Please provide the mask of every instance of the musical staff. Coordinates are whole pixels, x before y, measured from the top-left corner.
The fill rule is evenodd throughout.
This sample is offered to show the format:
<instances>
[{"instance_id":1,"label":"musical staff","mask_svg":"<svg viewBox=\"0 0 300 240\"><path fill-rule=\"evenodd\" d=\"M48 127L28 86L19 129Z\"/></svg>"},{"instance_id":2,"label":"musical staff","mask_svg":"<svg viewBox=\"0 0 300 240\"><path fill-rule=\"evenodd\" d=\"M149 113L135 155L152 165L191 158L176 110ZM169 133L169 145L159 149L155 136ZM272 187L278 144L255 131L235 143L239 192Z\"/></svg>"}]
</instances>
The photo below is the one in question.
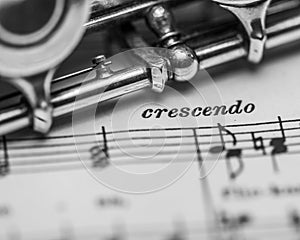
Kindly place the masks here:
<instances>
[{"instance_id":1,"label":"musical staff","mask_svg":"<svg viewBox=\"0 0 300 240\"><path fill-rule=\"evenodd\" d=\"M84 163L91 166L103 168L108 167L111 160L117 165L164 163L177 154L176 149L181 148L179 154L187 156L198 156L198 161L215 161L219 152L218 160L226 161L229 174L232 179L237 178L243 171L246 160L262 156L271 158L275 172L279 171L278 160L278 154L285 154L291 155L300 154L300 119L283 120L279 117L277 121L244 124L207 126L175 128L147 129L135 129L120 131L106 131L104 127L97 133L88 134L51 136L44 138L4 138L0 141L3 146L0 151L2 155L1 168L10 173L29 173L49 171L62 171L83 168L78 156L79 152ZM154 152L162 148L153 158L146 161L141 161L125 154L123 150L142 154L150 151ZM237 160L238 168L233 169L231 165L232 160ZM92 136L102 137L102 139L92 140ZM186 161L185 157L176 161L178 162ZM151 144L145 145L146 140L151 140ZM156 132L155 137L148 134L152 132ZM219 133L212 133L215 128ZM195 150L195 139L198 146ZM72 138L76 137L76 145ZM122 143L122 150L118 143ZM163 146L160 140L164 140ZM201 130L200 134L197 130ZM204 160L203 156L207 156Z\"/></svg>"}]
</instances>

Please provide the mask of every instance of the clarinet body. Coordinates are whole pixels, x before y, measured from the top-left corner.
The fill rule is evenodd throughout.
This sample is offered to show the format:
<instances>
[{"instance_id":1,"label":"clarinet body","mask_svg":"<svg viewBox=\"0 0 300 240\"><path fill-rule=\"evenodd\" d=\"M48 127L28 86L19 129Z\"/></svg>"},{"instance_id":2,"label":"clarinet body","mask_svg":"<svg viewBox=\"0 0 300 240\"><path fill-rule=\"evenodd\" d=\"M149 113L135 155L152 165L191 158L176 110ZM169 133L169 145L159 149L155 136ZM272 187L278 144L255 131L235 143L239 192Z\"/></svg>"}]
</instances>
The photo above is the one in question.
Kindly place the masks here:
<instances>
[{"instance_id":1,"label":"clarinet body","mask_svg":"<svg viewBox=\"0 0 300 240\"><path fill-rule=\"evenodd\" d=\"M99 93L101 93L101 102L122 96L145 88L149 88L157 92L163 92L165 85L170 84L174 81L187 81L193 78L200 69L207 69L239 59L244 58L251 64L259 64L263 59L265 52L300 40L300 0L221 0L201 1L163 0L149 1L145 0L135 1L95 1L87 4L88 1L65 1L61 6L58 0L53 3L53 9L59 13L65 21L54 22L56 32L46 27L44 35L48 34L47 42L42 34L36 44L36 48L43 47L41 54L51 47L54 53L62 52L56 57L46 56L38 61L43 63L35 65L36 60L30 51L34 45L34 34L28 34L28 42L20 37L18 42L13 42L8 34L1 38L0 47L8 52L20 49L28 49L29 60L25 61L21 55L15 63L8 57L0 59L0 70L1 80L10 83L19 90L23 101L0 110L0 130L1 136L24 128L31 127L37 132L46 133L50 130L53 118L58 118L79 109L99 102ZM95 52L96 57L92 59L90 67L59 77L54 77L55 71L61 62L73 51L75 46L84 35L94 34L99 31L104 32L112 38L118 36L121 45L129 49L136 49L135 54L144 64L115 71L111 69L111 64L102 53ZM199 13L203 8L211 11L203 11L198 23L187 29L184 23L177 23L176 11L182 7L191 4L199 5ZM90 73L95 73L95 77L83 85L78 84L57 90L49 91L65 81L71 81L76 78L85 78ZM152 37L147 40L135 25L136 22L141 22ZM169 54L165 56L154 50L147 52L138 49L148 48L153 46L168 50ZM9 101L20 97L19 92L2 97L2 101ZM73 41L67 48L60 40L56 46L51 45L56 39ZM67 20L75 14L78 15L76 23ZM4 1L2 9L8 8ZM110 55L117 53L112 51Z\"/></svg>"}]
</instances>

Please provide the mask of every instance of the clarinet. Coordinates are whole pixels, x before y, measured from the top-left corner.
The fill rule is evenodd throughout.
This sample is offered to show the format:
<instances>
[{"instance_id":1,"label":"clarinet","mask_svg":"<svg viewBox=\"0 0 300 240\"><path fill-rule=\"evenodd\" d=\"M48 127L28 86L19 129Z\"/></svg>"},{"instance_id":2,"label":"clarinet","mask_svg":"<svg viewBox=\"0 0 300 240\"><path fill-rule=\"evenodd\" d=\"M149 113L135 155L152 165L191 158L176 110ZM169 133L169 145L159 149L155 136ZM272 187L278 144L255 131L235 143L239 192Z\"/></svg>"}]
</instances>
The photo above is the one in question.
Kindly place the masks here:
<instances>
[{"instance_id":1,"label":"clarinet","mask_svg":"<svg viewBox=\"0 0 300 240\"><path fill-rule=\"evenodd\" d=\"M50 131L53 119L61 117L83 108L147 88L157 92L163 92L165 85L177 81L182 82L191 80L199 70L210 68L243 58L253 65L259 64L263 59L265 52L300 40L300 0L212 0L208 1L182 0L145 0L123 1L110 0L89 2L85 0L51 0L48 7L34 2L41 9L39 16L34 16L33 22L38 22L34 28L22 29L25 33L15 26L23 22L9 25L9 13L0 18L0 71L1 81L10 84L21 92L1 96L1 102L12 102L15 98L23 100L0 109L0 134L5 135L29 127L35 131L44 134ZM143 64L116 70L111 69L111 62L103 55L99 55L92 59L90 67L59 77L54 77L58 67L74 50L82 38L99 32L108 35L112 38L118 38L122 49L135 49L134 54ZM190 4L199 4L199 12L203 17L199 22L188 29L180 27L175 21L174 11ZM64 82L84 77L95 72L95 77L83 85L75 84L70 87L50 91ZM145 38L133 23L142 22L155 37L151 40ZM4 12L20 3L8 0L0 2L0 12ZM167 49L169 54L163 54L157 49ZM112 51L110 55L117 53ZM74 105L75 100L79 103ZM45 16L49 18L46 22Z\"/></svg>"}]
</instances>

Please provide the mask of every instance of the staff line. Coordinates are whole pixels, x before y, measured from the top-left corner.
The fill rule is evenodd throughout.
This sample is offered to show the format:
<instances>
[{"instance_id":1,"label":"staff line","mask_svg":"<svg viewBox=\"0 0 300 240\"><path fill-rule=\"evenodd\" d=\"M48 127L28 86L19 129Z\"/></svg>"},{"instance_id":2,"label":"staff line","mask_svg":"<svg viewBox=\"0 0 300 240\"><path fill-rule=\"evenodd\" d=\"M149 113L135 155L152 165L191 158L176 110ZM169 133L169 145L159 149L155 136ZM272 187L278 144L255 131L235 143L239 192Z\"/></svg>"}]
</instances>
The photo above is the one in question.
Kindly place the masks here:
<instances>
[{"instance_id":1,"label":"staff line","mask_svg":"<svg viewBox=\"0 0 300 240\"><path fill-rule=\"evenodd\" d=\"M107 135L126 133L139 132L163 131L175 131L190 130L197 129L195 130L212 129L218 129L218 128L217 124L216 126L205 126L191 127L169 128L137 129L122 130L116 131L107 131L106 134ZM102 131L95 133L76 134L72 135L62 135L52 136L42 137L20 138L12 138L6 140L8 141L19 141L40 140L61 139L69 138L84 137L103 135ZM299 122L300 125L300 119L293 119L291 120L274 121L266 122L251 123L241 124L235 124L225 125L222 127L228 127L233 128L238 127L253 126L266 125L275 124L286 123ZM300 131L300 126L297 128L288 128L283 130L292 130L299 129ZM261 131L253 132L255 133L268 132L271 130L263 130ZM252 133L250 132L241 132L235 134L241 134L241 133L245 134ZM281 131L281 129L273 129L273 131Z\"/></svg>"},{"instance_id":2,"label":"staff line","mask_svg":"<svg viewBox=\"0 0 300 240\"><path fill-rule=\"evenodd\" d=\"M69 163L73 165L74 166L64 166L66 165L57 166L49 167L51 166L43 167L40 172L47 172L47 171L46 167L51 168L55 171L64 171L60 168L62 168L65 170L71 170L77 166L77 169L80 169L78 165L81 165L81 169L83 167L82 165L87 163L92 166L92 160L78 161L80 160L74 161L70 160L69 162L63 162L65 163ZM117 162L118 166L125 166L133 164L162 164L169 163L169 160L158 159L154 161L139 161L129 160ZM52 164L52 161L51 163L33 164L29 164L27 163L18 165L14 164L11 164L11 168L10 173L14 173L11 171L17 168L18 168L18 171L22 171L22 167L39 167L44 166L47 164ZM258 160L257 157L270 157L270 154L265 155L259 154L246 154L248 155L243 155L243 159L252 160ZM284 154L286 155L298 155L300 152L300 150L296 151L291 151L287 153ZM183 163L187 161L185 158L181 158L183 159L178 159L177 158L176 163ZM196 162L197 157L194 150L187 153L193 153L195 157L192 161ZM225 157L221 157L216 161L225 161L227 160ZM217 159L204 159L203 161L214 161ZM28 169L27 172L34 169ZM51 172L53 171L48 171Z\"/></svg>"},{"instance_id":3,"label":"staff line","mask_svg":"<svg viewBox=\"0 0 300 240\"><path fill-rule=\"evenodd\" d=\"M47 144L31 145L9 146L7 147L11 150L24 150L24 148L30 149L41 148L51 148L72 146L77 147L75 146L82 145L103 144L103 143L102 139L98 141L88 141L67 143L57 144ZM201 145L220 144L221 144L221 141L207 141L203 142L199 141L200 146ZM190 145L193 143L182 143L178 144L174 143L164 143L163 146L177 146L186 145ZM251 139L241 139L236 142L250 143L254 141ZM118 141L124 141L127 139L114 139L112 140L107 140L107 143L112 143ZM131 147L133 148L140 147L136 145L128 144L126 145L122 144L122 147L126 147L124 148ZM300 135L292 135L290 136L286 136L286 139L289 139L300 138ZM161 144L150 144L146 146L149 147L158 147L163 145ZM271 137L266 137L262 140L268 141L274 139ZM230 140L224 140L224 143L229 144L233 142ZM185 138L189 138L194 139L194 136L190 135L188 136L183 137ZM109 151L118 147L112 146L110 146ZM199 135L196 136L201 138L202 135L198 134ZM177 136L178 139L181 136ZM3 150L0 147L0 151ZM143 147L143 145L139 145L142 147ZM161 138L157 138L155 139L159 139ZM128 139L131 140L133 139ZM139 139L134 139L137 140Z\"/></svg>"},{"instance_id":4,"label":"staff line","mask_svg":"<svg viewBox=\"0 0 300 240\"><path fill-rule=\"evenodd\" d=\"M23 165L29 164L27 165L33 164L31 165L46 164L52 164L61 163L76 162L80 160L80 155L81 153L81 157L84 153L85 155L89 154L89 150L85 150L87 151L83 151L74 153L74 151L70 151L67 153L61 154L61 156L72 155L66 157L70 157L74 155L73 160L65 159L58 160L54 159L48 160L49 159L43 160L35 160L37 161L29 160L14 160L14 158L23 158L25 157L21 155L17 156L13 155L11 158L11 165L20 165L25 164ZM166 151L162 151L158 153L157 153L155 157L160 156L170 156L174 155L174 151L168 150ZM118 152L120 153L116 154L111 153L112 157L114 160L124 158L124 156L123 152ZM196 154L195 150L185 150L181 151L178 151L178 155L183 154ZM243 158L252 155L255 157L263 156L265 155L261 153L261 154L254 155L256 154L243 154ZM209 152L209 149L202 149L201 154L209 154L214 155ZM46 157L56 157L58 153L52 153L54 154L44 155L45 158ZM251 150L254 148L246 147L244 148L240 148L242 151ZM300 142L298 143L294 143L289 146L300 146ZM145 158L141 159L143 160L131 160L134 161L139 162L145 160ZM272 153L268 153L264 156L270 156L271 154ZM24 158L31 158L33 157L29 155ZM272 146L266 146L266 148L272 148ZM34 157L43 157L43 156L37 155ZM220 155L220 156L224 153L227 151L223 151ZM208 161L214 160L216 159L212 158ZM255 150L255 152L259 152L259 150ZM83 160L86 161L93 161L91 160ZM191 147L193 146L192 144ZM79 157L78 155L79 152ZM130 156L125 156L128 157Z\"/></svg>"}]
</instances>

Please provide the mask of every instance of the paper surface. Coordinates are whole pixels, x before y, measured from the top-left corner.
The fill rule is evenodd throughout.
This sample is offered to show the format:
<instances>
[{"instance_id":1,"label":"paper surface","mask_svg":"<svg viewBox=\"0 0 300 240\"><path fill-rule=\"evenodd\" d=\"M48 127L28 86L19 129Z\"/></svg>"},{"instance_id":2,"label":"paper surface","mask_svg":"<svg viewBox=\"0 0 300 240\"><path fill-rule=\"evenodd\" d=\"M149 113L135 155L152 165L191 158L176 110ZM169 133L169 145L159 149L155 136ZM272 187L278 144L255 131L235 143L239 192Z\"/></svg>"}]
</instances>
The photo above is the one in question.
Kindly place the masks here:
<instances>
[{"instance_id":1,"label":"paper surface","mask_svg":"<svg viewBox=\"0 0 300 240\"><path fill-rule=\"evenodd\" d=\"M0 239L217 239L255 239L264 238L293 239L297 237L299 229L300 165L300 133L299 68L300 64L299 51L287 54L275 54L268 57L264 63L255 69L235 64L215 70L210 74L203 72L190 84L176 84L167 88L161 96L146 90L100 106L96 115L91 109L58 122L49 136L43 139L22 134L2 138L1 161L10 163L0 180ZM243 108L249 104L256 106L240 113L224 114L207 111L207 117L202 111L207 107L226 106L226 111L239 102ZM158 109L166 109L159 118L152 112ZM188 116L179 114L182 108L189 108ZM201 106L202 113L197 112Z\"/></svg>"}]
</instances>

